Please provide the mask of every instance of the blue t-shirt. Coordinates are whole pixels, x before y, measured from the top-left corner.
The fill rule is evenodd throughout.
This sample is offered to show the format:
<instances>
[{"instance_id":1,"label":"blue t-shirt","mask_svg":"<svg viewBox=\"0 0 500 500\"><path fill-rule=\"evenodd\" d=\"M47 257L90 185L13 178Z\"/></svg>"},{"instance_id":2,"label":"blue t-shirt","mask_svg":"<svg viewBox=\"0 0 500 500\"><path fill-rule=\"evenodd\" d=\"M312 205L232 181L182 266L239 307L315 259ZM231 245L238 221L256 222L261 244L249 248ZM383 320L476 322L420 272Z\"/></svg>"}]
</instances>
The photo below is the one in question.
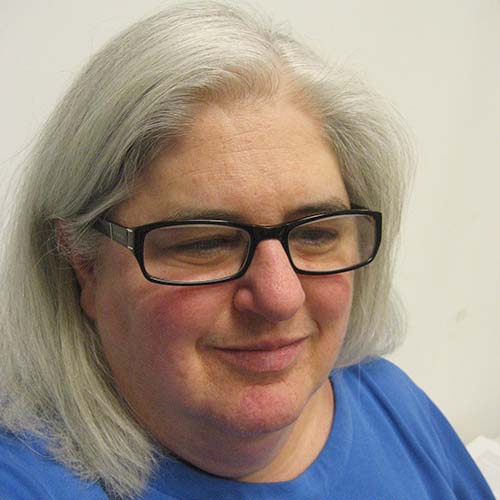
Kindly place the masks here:
<instances>
[{"instance_id":1,"label":"blue t-shirt","mask_svg":"<svg viewBox=\"0 0 500 500\"><path fill-rule=\"evenodd\" d=\"M260 500L275 499L298 500L388 500L433 499L494 500L492 492L456 434L442 414L423 392L399 369L388 361L378 360L334 371L331 376L336 402L334 422L327 442L314 463L303 473L294 480L275 483L246 483L218 478L188 465L165 458L141 499L147 500ZM0 437L0 500L57 499L101 500L108 498L100 485L83 482L62 465L51 459L37 441L24 441L4 432Z\"/></svg>"}]
</instances>

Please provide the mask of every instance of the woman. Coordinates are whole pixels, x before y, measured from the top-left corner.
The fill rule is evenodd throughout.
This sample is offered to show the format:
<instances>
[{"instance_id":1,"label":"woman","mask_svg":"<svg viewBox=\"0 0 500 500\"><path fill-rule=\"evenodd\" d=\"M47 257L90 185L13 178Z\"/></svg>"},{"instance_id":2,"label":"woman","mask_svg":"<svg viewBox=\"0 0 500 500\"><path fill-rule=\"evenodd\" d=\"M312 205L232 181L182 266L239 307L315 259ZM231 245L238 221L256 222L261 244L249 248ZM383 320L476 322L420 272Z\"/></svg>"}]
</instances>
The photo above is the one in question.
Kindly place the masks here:
<instances>
[{"instance_id":1,"label":"woman","mask_svg":"<svg viewBox=\"0 0 500 500\"><path fill-rule=\"evenodd\" d=\"M391 289L393 243L398 231L405 166L411 160L406 140L394 116L357 80L341 69L331 70L295 40L255 14L217 1L179 5L131 27L94 57L53 114L34 153L24 184L12 231L15 236L3 265L2 339L0 491L8 498L309 498L493 498L487 486L453 430L427 397L398 369L377 357L395 348L401 328Z\"/></svg>"}]
</instances>

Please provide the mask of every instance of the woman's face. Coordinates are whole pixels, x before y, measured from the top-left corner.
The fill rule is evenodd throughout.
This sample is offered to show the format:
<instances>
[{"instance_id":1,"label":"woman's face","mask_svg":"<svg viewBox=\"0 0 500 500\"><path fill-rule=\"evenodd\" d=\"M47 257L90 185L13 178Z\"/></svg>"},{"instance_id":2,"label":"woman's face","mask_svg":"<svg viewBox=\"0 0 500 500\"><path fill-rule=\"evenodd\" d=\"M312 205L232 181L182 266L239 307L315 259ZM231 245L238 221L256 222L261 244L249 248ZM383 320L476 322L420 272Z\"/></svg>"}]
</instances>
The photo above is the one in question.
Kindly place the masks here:
<instances>
[{"instance_id":1,"label":"woman's face","mask_svg":"<svg viewBox=\"0 0 500 500\"><path fill-rule=\"evenodd\" d=\"M346 331L351 305L353 282L351 273L328 276L302 276L294 273L279 240L265 240L258 245L251 266L243 277L226 283L187 287L154 284L145 279L132 252L106 238L94 268L80 279L82 286L82 306L89 317L95 320L106 356L119 389L144 424L161 442L175 452L177 442L190 439L192 428L234 436L249 436L281 429L298 418L313 394L328 382L328 375L338 354ZM191 131L177 147L157 159L138 183L130 200L116 209L111 218L116 222L130 227L192 214L199 218L213 218L213 213L227 214L224 218L254 224L273 225L349 203L336 159L317 122L297 107L284 100L206 106L199 114Z\"/></svg>"}]
</instances>

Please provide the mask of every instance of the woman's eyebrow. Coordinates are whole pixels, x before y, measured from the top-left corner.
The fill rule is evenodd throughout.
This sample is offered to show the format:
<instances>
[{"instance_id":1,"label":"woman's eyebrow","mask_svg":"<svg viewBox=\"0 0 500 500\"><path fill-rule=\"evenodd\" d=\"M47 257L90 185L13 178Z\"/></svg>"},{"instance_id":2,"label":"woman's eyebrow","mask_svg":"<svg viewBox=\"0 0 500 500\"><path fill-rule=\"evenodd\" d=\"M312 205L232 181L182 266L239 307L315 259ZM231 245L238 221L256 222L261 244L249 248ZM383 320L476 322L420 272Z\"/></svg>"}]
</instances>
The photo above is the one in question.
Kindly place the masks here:
<instances>
[{"instance_id":1,"label":"woman's eyebrow","mask_svg":"<svg viewBox=\"0 0 500 500\"><path fill-rule=\"evenodd\" d=\"M184 209L171 212L166 220L179 221L202 219L211 220L228 220L240 223L244 223L244 218L239 214L230 210L206 209Z\"/></svg>"},{"instance_id":2,"label":"woman's eyebrow","mask_svg":"<svg viewBox=\"0 0 500 500\"><path fill-rule=\"evenodd\" d=\"M316 214L323 213L327 213L340 211L345 210L349 210L350 207L348 203L345 202L339 198L334 197L323 202L314 203L303 205L286 213L287 220L289 220Z\"/></svg>"},{"instance_id":3,"label":"woman's eyebrow","mask_svg":"<svg viewBox=\"0 0 500 500\"><path fill-rule=\"evenodd\" d=\"M248 221L248 216L244 216L240 213L235 211L222 209L180 209L171 212L165 220L174 221L199 220L226 220L238 223L244 223ZM284 221L291 220L310 215L347 210L350 208L348 204L339 198L334 197L325 201L306 204L290 210L285 213Z\"/></svg>"}]
</instances>

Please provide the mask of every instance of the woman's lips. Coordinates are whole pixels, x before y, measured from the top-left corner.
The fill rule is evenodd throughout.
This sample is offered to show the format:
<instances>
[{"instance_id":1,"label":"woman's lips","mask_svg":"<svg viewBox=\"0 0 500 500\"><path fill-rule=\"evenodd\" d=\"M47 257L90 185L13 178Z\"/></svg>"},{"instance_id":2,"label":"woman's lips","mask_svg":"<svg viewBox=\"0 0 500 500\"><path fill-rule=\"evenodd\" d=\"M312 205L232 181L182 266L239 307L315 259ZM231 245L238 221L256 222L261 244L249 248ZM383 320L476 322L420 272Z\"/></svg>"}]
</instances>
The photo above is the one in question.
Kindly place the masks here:
<instances>
[{"instance_id":1,"label":"woman's lips","mask_svg":"<svg viewBox=\"0 0 500 500\"><path fill-rule=\"evenodd\" d=\"M299 357L304 348L306 339L304 338L294 341L279 341L270 343L266 343L240 348L216 348L215 351L222 360L237 369L256 373L277 372L285 370L292 366Z\"/></svg>"}]
</instances>

